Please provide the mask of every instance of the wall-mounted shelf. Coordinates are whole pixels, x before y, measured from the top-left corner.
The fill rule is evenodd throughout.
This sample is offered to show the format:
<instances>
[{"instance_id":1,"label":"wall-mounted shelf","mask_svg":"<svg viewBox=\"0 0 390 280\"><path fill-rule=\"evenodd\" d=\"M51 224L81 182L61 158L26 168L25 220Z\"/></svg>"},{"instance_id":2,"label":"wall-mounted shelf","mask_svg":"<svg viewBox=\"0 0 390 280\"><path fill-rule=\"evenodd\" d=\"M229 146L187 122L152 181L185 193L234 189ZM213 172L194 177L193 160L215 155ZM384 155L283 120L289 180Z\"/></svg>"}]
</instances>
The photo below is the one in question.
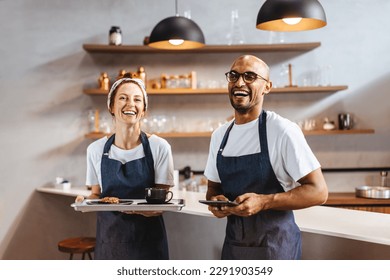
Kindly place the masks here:
<instances>
[{"instance_id":1,"label":"wall-mounted shelf","mask_svg":"<svg viewBox=\"0 0 390 280\"><path fill-rule=\"evenodd\" d=\"M203 48L186 50L166 50L156 49L142 45L122 45L118 46L99 44L83 44L83 49L88 52L93 53L176 53L174 54L183 53L223 53L246 52L276 52L299 51L310 51L320 46L321 42L310 42L306 43L294 43L272 44L260 44L238 45L207 45Z\"/></svg>"},{"instance_id":2,"label":"wall-mounted shelf","mask_svg":"<svg viewBox=\"0 0 390 280\"><path fill-rule=\"evenodd\" d=\"M390 166L386 166L382 167L347 167L329 168L325 168L327 167L322 168L322 171L325 172L367 172L373 172L390 171Z\"/></svg>"},{"instance_id":3,"label":"wall-mounted shelf","mask_svg":"<svg viewBox=\"0 0 390 280\"><path fill-rule=\"evenodd\" d=\"M310 42L308 43L265 44L237 45L207 45L201 49L183 50L164 50L156 49L141 45L124 45L118 46L98 44L84 44L83 48L86 52L93 53L109 53L114 54L121 53L136 54L171 53L175 54L186 53L192 53L196 54L207 53L239 53L274 52L295 52L293 51L306 52L321 46L321 42ZM192 95L227 95L227 88L206 88L192 89L188 88L164 89L147 89L148 95L181 95L185 96ZM287 87L272 88L271 94L294 94L317 93L325 94L332 93L348 89L347 85L334 85L330 86ZM330 130L332 131L320 130L304 131L305 136L329 135L374 134L374 129L352 129L350 130ZM211 136L211 132L173 132L171 133L159 133L158 135L164 138L192 138L201 137L206 138ZM107 95L108 91L95 88L87 88L83 90L84 94L103 96ZM105 134L97 132L98 133L90 133L85 135L86 138L95 139L102 138Z\"/></svg>"},{"instance_id":4,"label":"wall-mounted shelf","mask_svg":"<svg viewBox=\"0 0 390 280\"><path fill-rule=\"evenodd\" d=\"M325 135L340 135L347 134L345 135L356 134L371 134L375 133L375 130L373 129L352 129L348 130L316 130L304 131L304 133L306 136Z\"/></svg>"},{"instance_id":5,"label":"wall-mounted shelf","mask_svg":"<svg viewBox=\"0 0 390 280\"><path fill-rule=\"evenodd\" d=\"M163 138L199 138L210 137L212 132L171 132L167 133L153 133ZM85 137L91 139L98 139L106 135L108 136L112 134L110 134L105 133L101 132L92 132L86 134Z\"/></svg>"},{"instance_id":6,"label":"wall-mounted shelf","mask_svg":"<svg viewBox=\"0 0 390 280\"><path fill-rule=\"evenodd\" d=\"M195 89L183 88L181 89L148 89L147 91L149 95L210 95L227 94L227 88L207 88ZM339 91L348 89L348 86L344 85L339 85L335 86L301 87L294 87L274 88L271 90L271 94L278 93L292 93L296 94L303 93L333 93ZM88 88L83 90L84 93L90 95L107 95L108 91L103 90L95 88Z\"/></svg>"},{"instance_id":7,"label":"wall-mounted shelf","mask_svg":"<svg viewBox=\"0 0 390 280\"><path fill-rule=\"evenodd\" d=\"M324 130L320 130L304 131L304 135L309 136L322 135L338 135L349 134L347 135L356 134L373 134L375 131L372 129L353 129L349 130L332 130L328 131ZM154 133L163 138L201 138L210 137L212 132L172 132L168 133ZM109 135L111 134L106 134L102 132L94 132L90 133L86 133L85 137L91 139L99 139L105 135Z\"/></svg>"}]
</instances>

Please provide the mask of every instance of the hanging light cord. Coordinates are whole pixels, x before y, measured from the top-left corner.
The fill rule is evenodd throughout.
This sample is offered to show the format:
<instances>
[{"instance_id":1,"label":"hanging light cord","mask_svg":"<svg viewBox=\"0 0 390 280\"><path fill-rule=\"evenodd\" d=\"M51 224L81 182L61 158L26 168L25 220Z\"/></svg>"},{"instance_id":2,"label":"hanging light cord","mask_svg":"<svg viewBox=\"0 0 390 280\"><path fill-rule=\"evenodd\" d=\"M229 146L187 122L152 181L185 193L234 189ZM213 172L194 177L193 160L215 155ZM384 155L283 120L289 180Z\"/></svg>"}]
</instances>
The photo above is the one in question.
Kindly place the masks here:
<instances>
[{"instance_id":1,"label":"hanging light cord","mask_svg":"<svg viewBox=\"0 0 390 280\"><path fill-rule=\"evenodd\" d=\"M175 0L175 8L176 16L179 16L178 11L178 0Z\"/></svg>"}]
</instances>

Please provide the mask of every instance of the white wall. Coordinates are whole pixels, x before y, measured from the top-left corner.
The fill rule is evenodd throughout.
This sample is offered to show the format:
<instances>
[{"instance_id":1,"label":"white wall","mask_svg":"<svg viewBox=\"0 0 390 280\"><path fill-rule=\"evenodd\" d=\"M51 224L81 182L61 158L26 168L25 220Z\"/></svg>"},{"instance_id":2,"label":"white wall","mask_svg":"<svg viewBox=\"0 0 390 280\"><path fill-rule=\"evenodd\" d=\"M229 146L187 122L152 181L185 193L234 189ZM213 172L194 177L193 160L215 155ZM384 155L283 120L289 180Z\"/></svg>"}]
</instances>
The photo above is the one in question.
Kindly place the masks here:
<instances>
[{"instance_id":1,"label":"white wall","mask_svg":"<svg viewBox=\"0 0 390 280\"><path fill-rule=\"evenodd\" d=\"M90 141L83 138L86 131L86 112L89 107L104 109L104 97L93 97L82 94L83 87L94 84L100 72L107 71L114 76L121 67L133 71L140 65L145 66L149 77L156 77L163 72L175 74L196 70L200 80L222 80L224 73L238 54L224 54L180 55L180 61L176 55L91 55L83 51L82 43L108 43L108 30L113 25L119 25L123 32L124 44L140 44L158 21L174 14L174 1L143 0L91 1L2 0L0 4L0 55L1 61L0 74L1 110L0 125L0 144L3 149L0 164L0 258L61 258L55 247L56 239L73 234L75 225L83 224L87 217L54 210L57 199L34 192L36 188L53 182L56 176L68 177L76 187L84 185L85 167L85 150ZM319 65L332 65L332 84L349 86L348 90L333 94L266 96L265 109L274 110L291 119L315 118L320 122L325 115L334 120L339 112L352 112L356 117L358 128L374 128L377 133L370 135L311 136L308 141L324 167L366 167L390 165L389 129L390 105L388 94L390 56L388 52L390 41L384 30L390 5L386 0L366 1L362 0L322 1L328 20L328 27L318 30L285 34L286 42L305 42L320 41L323 46L307 53L258 53L271 67L271 80L278 81L282 63L292 62L296 76ZM229 30L231 9L238 9L247 43L268 43L269 33L255 29L256 14L263 1L241 1L223 0L209 1L181 0L178 11L191 10L192 18L203 30L208 44L224 44ZM225 119L231 112L227 98L220 96L202 97L152 97L150 107L153 114L172 114L172 104L180 104L180 111L174 112L179 117L188 116L195 120L211 117ZM175 167L179 169L187 165L199 171L204 168L208 147L208 139L170 139L174 153ZM379 178L379 173L326 174L330 190L335 191L351 191L358 185L375 183ZM39 227L43 220L55 226ZM49 245L44 242L48 235L53 239ZM19 249L21 243L26 249L24 254ZM30 245L33 239L40 247ZM59 208L67 204L58 203ZM61 227L57 224L61 218Z\"/></svg>"}]
</instances>

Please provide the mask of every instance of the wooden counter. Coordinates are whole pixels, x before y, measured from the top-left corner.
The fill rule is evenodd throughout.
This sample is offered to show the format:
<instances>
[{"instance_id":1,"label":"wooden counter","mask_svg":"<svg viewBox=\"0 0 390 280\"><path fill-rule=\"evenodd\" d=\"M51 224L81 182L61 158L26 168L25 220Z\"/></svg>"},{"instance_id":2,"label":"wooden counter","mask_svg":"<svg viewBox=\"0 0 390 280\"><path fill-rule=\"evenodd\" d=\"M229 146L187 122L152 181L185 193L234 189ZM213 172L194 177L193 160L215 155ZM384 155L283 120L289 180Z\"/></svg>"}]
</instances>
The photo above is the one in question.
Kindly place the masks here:
<instances>
[{"instance_id":1,"label":"wooden counter","mask_svg":"<svg viewBox=\"0 0 390 280\"><path fill-rule=\"evenodd\" d=\"M329 193L328 199L324 206L338 207L357 210L377 212L390 214L390 199L378 199L364 198L356 197L354 192L346 193L345 192L341 193Z\"/></svg>"}]
</instances>

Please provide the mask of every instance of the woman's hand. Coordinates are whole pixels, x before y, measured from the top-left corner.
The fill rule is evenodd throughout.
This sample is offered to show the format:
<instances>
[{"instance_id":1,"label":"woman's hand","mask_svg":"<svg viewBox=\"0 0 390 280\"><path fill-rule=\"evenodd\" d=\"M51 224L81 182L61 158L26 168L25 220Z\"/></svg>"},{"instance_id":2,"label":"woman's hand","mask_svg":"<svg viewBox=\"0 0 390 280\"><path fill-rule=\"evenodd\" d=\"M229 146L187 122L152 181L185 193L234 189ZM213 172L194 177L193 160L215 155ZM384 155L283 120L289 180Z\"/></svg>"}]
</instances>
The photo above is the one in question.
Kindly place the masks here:
<instances>
[{"instance_id":1,"label":"woman's hand","mask_svg":"<svg viewBox=\"0 0 390 280\"><path fill-rule=\"evenodd\" d=\"M75 200L76 203L81 203L84 199L88 198L89 199L99 199L100 197L100 186L98 185L89 186L91 187L91 194L87 197L83 197L85 196L78 195Z\"/></svg>"},{"instance_id":2,"label":"woman's hand","mask_svg":"<svg viewBox=\"0 0 390 280\"><path fill-rule=\"evenodd\" d=\"M85 199L84 196L78 195L75 200L76 203L80 203Z\"/></svg>"}]
</instances>

